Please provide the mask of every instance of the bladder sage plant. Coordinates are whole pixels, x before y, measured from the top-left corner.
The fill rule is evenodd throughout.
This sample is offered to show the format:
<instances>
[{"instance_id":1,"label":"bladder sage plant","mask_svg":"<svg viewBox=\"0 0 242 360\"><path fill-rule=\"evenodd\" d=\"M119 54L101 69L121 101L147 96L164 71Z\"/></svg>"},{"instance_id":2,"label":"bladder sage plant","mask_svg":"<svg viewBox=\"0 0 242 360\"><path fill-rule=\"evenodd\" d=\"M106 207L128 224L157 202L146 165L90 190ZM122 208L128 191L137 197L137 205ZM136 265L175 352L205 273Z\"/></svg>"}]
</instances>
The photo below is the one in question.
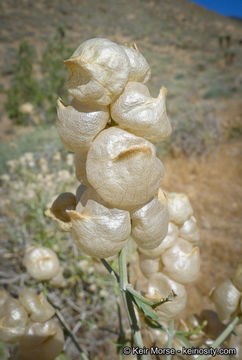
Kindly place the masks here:
<instances>
[{"instance_id":1,"label":"bladder sage plant","mask_svg":"<svg viewBox=\"0 0 242 360\"><path fill-rule=\"evenodd\" d=\"M57 127L61 141L67 150L75 153L75 163L76 176L80 184L74 193L68 192L60 194L46 213L55 220L60 230L68 232L79 250L93 258L98 265L100 261L113 276L122 296L131 331L123 331L121 315L119 320L120 328L117 348L121 354L134 355L141 359L151 357L149 351L145 353L144 346L157 346L176 351L184 347L207 346L201 324L194 318L182 329L174 321L186 307L188 295L187 286L198 278L200 267L200 256L198 247L199 233L191 204L187 195L179 193L166 193L162 188L162 182L165 172L162 162L156 155L155 143L169 138L172 129L166 110L166 89L162 87L157 98L152 98L145 83L150 79L150 67L136 45L124 46L103 38L95 38L83 42L65 63L69 72L67 87L72 100L66 106L61 99L57 99ZM62 334L58 326L50 319L55 312L42 296L28 290L19 295L19 303L13 299L5 301L4 312L9 311L12 303L16 303L19 321L13 318L9 332L3 336L11 341L20 341L19 359L37 359L36 352L41 348L42 360L53 359L61 350ZM23 262L31 276L38 280L63 281L58 259L52 251L45 248L29 248ZM211 296L218 309L219 316L228 323L233 314L237 315L241 309L241 268L239 268L232 281L226 281L216 288ZM36 343L35 350L30 347L27 334L48 334L58 346L52 350L52 342ZM210 347L219 346L233 329L240 319L238 315ZM135 256L138 260L141 279L134 281L127 270L127 258L132 270ZM118 257L119 271L111 267L110 259ZM132 354L132 349L126 346L137 346L141 352ZM201 360L208 357L191 355L187 358ZM175 352L162 353L169 360ZM87 359L87 355L81 352L82 359ZM16 326L17 330L12 333L11 326ZM136 255L130 257L132 250ZM23 355L27 351L30 357Z\"/></svg>"},{"instance_id":2,"label":"bladder sage plant","mask_svg":"<svg viewBox=\"0 0 242 360\"><path fill-rule=\"evenodd\" d=\"M186 346L191 347L188 337L200 332L201 327L187 333L179 332L174 326L174 319L186 308L187 296L186 285L198 279L200 267L200 256L198 247L199 233L191 204L187 196L179 193L166 193L162 188L162 181L165 172L161 160L157 157L154 142L159 142L168 138L172 130L166 110L166 89L162 87L157 98L152 98L145 83L149 80L151 71L147 62L135 44L124 46L102 38L95 38L83 42L65 63L69 72L67 87L72 98L69 106L65 105L60 98L57 102L57 125L60 139L67 150L75 153L75 163L76 175L80 185L75 194L69 193L61 194L54 202L48 213L57 223L62 231L68 231L80 251L96 259L99 258L110 273L115 277L121 292L131 328L131 338L119 336L120 352L125 344L133 344L141 349L144 345L143 336L149 345L158 343L172 347ZM127 248L134 248L139 258L140 269L145 279L137 292L137 284L131 284L127 270ZM235 295L234 305L228 310L221 305L219 310L223 318L228 318L238 304L241 297L240 289ZM110 265L108 258L116 256L119 261L119 273L115 272ZM234 286L226 283L222 288L215 290L213 296L215 300L226 291L226 286ZM168 353L167 360L172 357ZM141 353L141 358L147 355Z\"/></svg>"}]
</instances>

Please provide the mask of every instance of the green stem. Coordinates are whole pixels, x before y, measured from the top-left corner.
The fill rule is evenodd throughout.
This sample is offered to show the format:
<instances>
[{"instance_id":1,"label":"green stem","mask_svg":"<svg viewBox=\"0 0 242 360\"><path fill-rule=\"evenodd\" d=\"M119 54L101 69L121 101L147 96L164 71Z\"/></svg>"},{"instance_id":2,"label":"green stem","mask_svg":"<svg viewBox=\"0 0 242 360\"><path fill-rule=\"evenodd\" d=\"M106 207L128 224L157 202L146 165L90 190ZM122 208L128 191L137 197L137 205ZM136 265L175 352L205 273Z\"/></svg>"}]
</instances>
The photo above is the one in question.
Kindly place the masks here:
<instances>
[{"instance_id":1,"label":"green stem","mask_svg":"<svg viewBox=\"0 0 242 360\"><path fill-rule=\"evenodd\" d=\"M239 321L239 316L238 316L233 319L233 320L227 327L219 336L214 342L211 346L211 347L215 349L216 348L223 343L228 336L233 330L236 325ZM202 355L198 357L197 360L204 360L209 358L211 356L209 355Z\"/></svg>"},{"instance_id":2,"label":"green stem","mask_svg":"<svg viewBox=\"0 0 242 360\"><path fill-rule=\"evenodd\" d=\"M122 294L123 299L128 317L129 322L133 335L134 344L140 348L143 348L143 342L138 322L133 305L132 299L128 291L126 291L127 285L128 285L127 266L126 251L126 247L124 247L119 254L119 267L120 283L120 287ZM144 359L144 356L140 355L142 356L137 356L138 359Z\"/></svg>"},{"instance_id":3,"label":"green stem","mask_svg":"<svg viewBox=\"0 0 242 360\"><path fill-rule=\"evenodd\" d=\"M148 305L153 306L154 304L155 303L151 301L141 295L140 293L133 289L133 287L129 284L126 285L126 290L133 295L139 299L144 303Z\"/></svg>"},{"instance_id":4,"label":"green stem","mask_svg":"<svg viewBox=\"0 0 242 360\"><path fill-rule=\"evenodd\" d=\"M168 341L167 348L169 348L169 350L172 346L173 338L175 334L174 329L174 320L171 320L169 325L168 334ZM172 356L171 354L167 355L166 356L166 360L171 360Z\"/></svg>"}]
</instances>

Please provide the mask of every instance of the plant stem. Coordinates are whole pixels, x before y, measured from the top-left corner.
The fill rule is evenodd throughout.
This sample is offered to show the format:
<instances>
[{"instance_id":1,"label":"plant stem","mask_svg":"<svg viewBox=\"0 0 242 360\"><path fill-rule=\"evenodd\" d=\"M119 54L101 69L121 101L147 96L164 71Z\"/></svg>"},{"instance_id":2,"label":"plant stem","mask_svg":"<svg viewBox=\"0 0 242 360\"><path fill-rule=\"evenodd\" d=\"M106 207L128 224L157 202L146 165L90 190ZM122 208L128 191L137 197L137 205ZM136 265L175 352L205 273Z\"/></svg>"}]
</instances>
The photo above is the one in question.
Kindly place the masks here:
<instances>
[{"instance_id":1,"label":"plant stem","mask_svg":"<svg viewBox=\"0 0 242 360\"><path fill-rule=\"evenodd\" d=\"M134 344L140 348L143 348L143 342L138 322L133 305L132 299L128 291L126 291L126 288L128 284L127 267L126 251L126 247L124 247L119 254L119 267L120 283L120 287L123 299L128 317L129 322L133 335ZM138 359L144 359L144 355L140 355L139 357L137 356Z\"/></svg>"},{"instance_id":2,"label":"plant stem","mask_svg":"<svg viewBox=\"0 0 242 360\"><path fill-rule=\"evenodd\" d=\"M171 320L169 324L168 335L168 341L167 348L169 348L169 350L172 346L173 338L175 334L174 329L174 320ZM167 355L166 356L166 360L171 360L172 356L171 354Z\"/></svg>"},{"instance_id":3,"label":"plant stem","mask_svg":"<svg viewBox=\"0 0 242 360\"><path fill-rule=\"evenodd\" d=\"M216 348L223 343L223 342L233 330L236 325L239 321L239 316L238 316L233 319L233 320L227 327L219 336L214 342L211 346L211 347L215 349ZM207 359L212 355L202 355L198 357L197 360L203 360Z\"/></svg>"}]
</instances>

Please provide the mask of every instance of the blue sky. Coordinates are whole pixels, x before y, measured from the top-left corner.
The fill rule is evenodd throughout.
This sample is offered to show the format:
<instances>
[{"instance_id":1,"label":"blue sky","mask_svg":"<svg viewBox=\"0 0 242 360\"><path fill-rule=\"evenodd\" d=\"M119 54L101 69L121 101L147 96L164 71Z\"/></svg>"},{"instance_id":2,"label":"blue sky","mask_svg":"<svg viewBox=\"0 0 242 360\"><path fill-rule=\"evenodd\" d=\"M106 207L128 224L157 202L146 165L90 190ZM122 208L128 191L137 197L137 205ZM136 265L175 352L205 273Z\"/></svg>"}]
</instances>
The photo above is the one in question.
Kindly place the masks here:
<instances>
[{"instance_id":1,"label":"blue sky","mask_svg":"<svg viewBox=\"0 0 242 360\"><path fill-rule=\"evenodd\" d=\"M242 0L189 0L200 5L206 8L217 12L221 14L221 15L242 17Z\"/></svg>"}]
</instances>

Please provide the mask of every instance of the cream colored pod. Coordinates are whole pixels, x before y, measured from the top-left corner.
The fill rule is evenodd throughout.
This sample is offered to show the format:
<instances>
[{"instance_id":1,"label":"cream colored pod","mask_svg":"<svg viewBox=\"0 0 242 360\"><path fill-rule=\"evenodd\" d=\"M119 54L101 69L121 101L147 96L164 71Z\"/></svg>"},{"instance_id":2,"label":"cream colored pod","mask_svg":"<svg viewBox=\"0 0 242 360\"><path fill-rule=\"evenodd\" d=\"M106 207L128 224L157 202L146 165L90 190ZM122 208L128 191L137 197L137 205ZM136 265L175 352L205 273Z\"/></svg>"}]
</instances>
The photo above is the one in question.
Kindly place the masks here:
<instances>
[{"instance_id":1,"label":"cream colored pod","mask_svg":"<svg viewBox=\"0 0 242 360\"><path fill-rule=\"evenodd\" d=\"M234 286L231 280L227 279L221 283L215 288L212 291L210 296L216 307L217 312L220 319L225 324L229 322L230 318L239 308L239 304L241 296L241 292Z\"/></svg>"},{"instance_id":2,"label":"cream colored pod","mask_svg":"<svg viewBox=\"0 0 242 360\"><path fill-rule=\"evenodd\" d=\"M74 159L75 169L76 178L80 181L81 184L88 186L90 186L89 181L88 183L86 172L86 168L87 152L78 152L80 153L75 153Z\"/></svg>"},{"instance_id":3,"label":"cream colored pod","mask_svg":"<svg viewBox=\"0 0 242 360\"><path fill-rule=\"evenodd\" d=\"M179 237L180 237L190 242L195 243L199 242L200 238L200 236L199 231L197 226L197 222L194 216L192 216L187 220L186 220L179 230Z\"/></svg>"},{"instance_id":4,"label":"cream colored pod","mask_svg":"<svg viewBox=\"0 0 242 360\"><path fill-rule=\"evenodd\" d=\"M155 259L160 257L164 251L171 247L174 244L178 237L178 232L179 232L178 228L174 223L170 222L168 224L168 230L167 234L163 240L161 241L160 245L153 249L150 249L146 250L140 247L139 248L139 252L147 257L151 259Z\"/></svg>"},{"instance_id":5,"label":"cream colored pod","mask_svg":"<svg viewBox=\"0 0 242 360\"><path fill-rule=\"evenodd\" d=\"M171 221L178 225L183 225L193 214L193 210L190 202L188 198L185 194L179 193L168 193L168 205L170 220Z\"/></svg>"},{"instance_id":6,"label":"cream colored pod","mask_svg":"<svg viewBox=\"0 0 242 360\"><path fill-rule=\"evenodd\" d=\"M129 77L128 80L131 81L135 81L145 83L150 80L151 72L150 67L147 62L143 55L139 52L137 45L133 43L127 46L124 45L120 47L125 50L125 52L128 57L130 65Z\"/></svg>"},{"instance_id":7,"label":"cream colored pod","mask_svg":"<svg viewBox=\"0 0 242 360\"><path fill-rule=\"evenodd\" d=\"M8 297L0 307L0 340L7 343L16 343L24 335L28 317L27 313L24 308L19 301L12 298L12 297L8 296Z\"/></svg>"},{"instance_id":8,"label":"cream colored pod","mask_svg":"<svg viewBox=\"0 0 242 360\"><path fill-rule=\"evenodd\" d=\"M79 101L83 103L102 105L109 105L118 97L123 90L128 80L130 69L130 61L124 49L115 43L109 40L101 38L94 38L84 42L78 47L70 58L64 62L69 71L69 75L67 83L69 94Z\"/></svg>"},{"instance_id":9,"label":"cream colored pod","mask_svg":"<svg viewBox=\"0 0 242 360\"><path fill-rule=\"evenodd\" d=\"M108 107L100 106L94 106L82 104L74 98L69 106L65 106L61 99L57 99L57 113L58 117L57 121L57 125L60 138L63 144L68 151L75 152L83 152L87 151L93 138L102 130L104 129L110 117Z\"/></svg>"},{"instance_id":10,"label":"cream colored pod","mask_svg":"<svg viewBox=\"0 0 242 360\"><path fill-rule=\"evenodd\" d=\"M118 123L120 127L138 136L140 136L152 142L158 142L166 139L170 136L172 131L170 122L167 116L165 103L166 97L166 89L162 87L157 98L152 98L147 87L141 83L135 82L129 82L120 96L111 106L111 117Z\"/></svg>"},{"instance_id":11,"label":"cream colored pod","mask_svg":"<svg viewBox=\"0 0 242 360\"><path fill-rule=\"evenodd\" d=\"M93 257L104 258L115 255L125 246L131 231L130 216L128 211L119 210L114 208L110 209L100 204L93 200L88 200L85 207L81 205L75 211L71 210L67 212L70 217L72 225L72 232L71 232L73 239L81 251Z\"/></svg>"},{"instance_id":12,"label":"cream colored pod","mask_svg":"<svg viewBox=\"0 0 242 360\"><path fill-rule=\"evenodd\" d=\"M160 271L160 259L158 258L152 259L141 253L139 253L139 265L140 269L144 276L148 279L154 274Z\"/></svg>"},{"instance_id":13,"label":"cream colored pod","mask_svg":"<svg viewBox=\"0 0 242 360\"><path fill-rule=\"evenodd\" d=\"M131 234L133 239L135 240L138 246L144 249L153 249L160 245L161 241L164 239L167 234L168 230L169 215L168 211L166 194L159 188L157 196L148 203L139 209L135 211L131 212L132 228Z\"/></svg>"},{"instance_id":14,"label":"cream colored pod","mask_svg":"<svg viewBox=\"0 0 242 360\"><path fill-rule=\"evenodd\" d=\"M57 256L51 249L43 247L32 247L27 249L24 256L23 263L27 270L30 275L35 279L40 281L45 280L49 280L54 277L59 273L60 269L60 265Z\"/></svg>"},{"instance_id":15,"label":"cream colored pod","mask_svg":"<svg viewBox=\"0 0 242 360\"><path fill-rule=\"evenodd\" d=\"M159 319L166 321L173 319L184 310L187 300L187 294L184 286L172 280L164 274L160 272L152 275L149 280L148 285L148 292L146 296L153 301L159 301L163 298L166 298L172 291L176 294L171 301L169 301L155 308Z\"/></svg>"},{"instance_id":16,"label":"cream colored pod","mask_svg":"<svg viewBox=\"0 0 242 360\"><path fill-rule=\"evenodd\" d=\"M167 274L170 278L183 284L189 283L194 281L198 279L200 268L200 252L198 247L193 247L192 244L185 240L178 238L174 245L165 251L161 256L162 262L164 266L162 271Z\"/></svg>"},{"instance_id":17,"label":"cream colored pod","mask_svg":"<svg viewBox=\"0 0 242 360\"><path fill-rule=\"evenodd\" d=\"M33 289L25 289L19 293L19 301L25 309L29 315L31 320L35 322L44 322L50 319L54 316L55 312L54 308L49 304L45 297L43 293L37 294L36 293Z\"/></svg>"},{"instance_id":18,"label":"cream colored pod","mask_svg":"<svg viewBox=\"0 0 242 360\"><path fill-rule=\"evenodd\" d=\"M164 173L164 168L161 162L156 156L156 151L154 145L142 138L136 136L116 127L112 127L102 131L94 140L88 152L86 167L88 181L101 197L101 198L112 206L121 209L130 210L140 206L151 200L157 191L161 184Z\"/></svg>"},{"instance_id":19,"label":"cream colored pod","mask_svg":"<svg viewBox=\"0 0 242 360\"><path fill-rule=\"evenodd\" d=\"M43 323L37 322L31 322L27 325L25 336L21 340L19 344L19 348L17 358L17 360L54 360L61 352L63 348L64 342L64 337L62 329L59 324L57 320L52 319L48 321Z\"/></svg>"}]
</instances>

